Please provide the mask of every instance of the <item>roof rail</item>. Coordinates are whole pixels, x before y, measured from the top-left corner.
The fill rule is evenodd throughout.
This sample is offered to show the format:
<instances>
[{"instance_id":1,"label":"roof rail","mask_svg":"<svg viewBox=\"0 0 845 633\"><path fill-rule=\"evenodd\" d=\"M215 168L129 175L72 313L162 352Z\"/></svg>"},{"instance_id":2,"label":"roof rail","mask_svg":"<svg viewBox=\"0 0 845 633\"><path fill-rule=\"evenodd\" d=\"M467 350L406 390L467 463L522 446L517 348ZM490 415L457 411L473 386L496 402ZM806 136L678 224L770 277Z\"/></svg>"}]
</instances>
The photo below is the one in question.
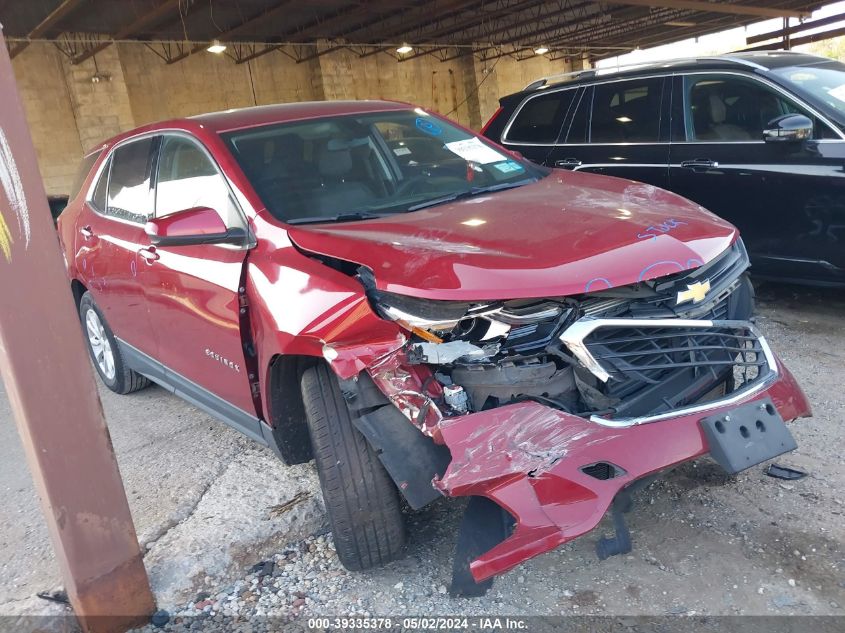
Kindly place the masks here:
<instances>
[{"instance_id":1,"label":"roof rail","mask_svg":"<svg viewBox=\"0 0 845 633\"><path fill-rule=\"evenodd\" d=\"M650 66L671 65L701 61L726 61L740 64L760 70L766 70L766 67L750 60L730 54L718 56L706 56L660 60L656 60L648 62L641 62L602 68L587 69L554 74L542 77L526 85L523 90L535 89L546 85L552 81L583 76L590 77L650 67Z\"/></svg>"}]
</instances>

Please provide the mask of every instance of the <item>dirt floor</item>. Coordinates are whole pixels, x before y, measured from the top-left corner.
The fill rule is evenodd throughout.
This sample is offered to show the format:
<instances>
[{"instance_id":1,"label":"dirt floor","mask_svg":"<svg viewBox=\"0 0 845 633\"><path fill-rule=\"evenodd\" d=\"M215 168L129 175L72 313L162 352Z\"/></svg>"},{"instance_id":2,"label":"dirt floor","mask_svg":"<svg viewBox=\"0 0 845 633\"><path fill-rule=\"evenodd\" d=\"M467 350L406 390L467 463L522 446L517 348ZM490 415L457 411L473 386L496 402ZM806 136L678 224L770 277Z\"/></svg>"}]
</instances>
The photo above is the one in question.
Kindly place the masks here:
<instances>
[{"instance_id":1,"label":"dirt floor","mask_svg":"<svg viewBox=\"0 0 845 633\"><path fill-rule=\"evenodd\" d=\"M628 515L634 543L632 554L598 562L593 547L601 531L611 532L607 518L594 533L529 562L498 579L487 597L456 601L446 595L454 543L461 516L461 504L444 500L409 517L410 539L407 557L386 567L364 573L347 573L338 563L329 537L296 540L268 555L244 556L221 572L186 579L185 595L199 596L183 602L165 598L160 605L174 616L204 613L210 621L226 614L296 616L352 614L478 614L527 615L804 614L845 616L845 464L842 460L845 411L845 291L764 284L758 288L759 326L807 392L815 415L791 426L800 448L775 462L807 471L810 476L797 481L782 481L765 475L762 464L732 478L707 459L680 467L636 495L634 511ZM233 461L246 450L240 442L232 447L232 433L202 421L190 438L201 445L205 433L215 445L228 444L227 449L207 457ZM132 512L146 512L169 485L149 486L150 476L130 473ZM191 452L190 442L173 445L158 433L157 460L168 463L172 480L179 480L180 459ZM194 409L156 389L156 398L172 417L197 415ZM195 508L208 491L194 486L180 491L181 501ZM276 569L266 576L250 572L251 564L273 559ZM116 442L121 469L144 467L121 456L121 445ZM121 423L119 409L107 406L110 427ZM240 459L238 477L249 479L249 460ZM204 515L199 515L194 529L203 530ZM221 556L226 554L227 543L219 543ZM7 534L0 542L14 546ZM28 555L19 549L17 559Z\"/></svg>"}]
</instances>

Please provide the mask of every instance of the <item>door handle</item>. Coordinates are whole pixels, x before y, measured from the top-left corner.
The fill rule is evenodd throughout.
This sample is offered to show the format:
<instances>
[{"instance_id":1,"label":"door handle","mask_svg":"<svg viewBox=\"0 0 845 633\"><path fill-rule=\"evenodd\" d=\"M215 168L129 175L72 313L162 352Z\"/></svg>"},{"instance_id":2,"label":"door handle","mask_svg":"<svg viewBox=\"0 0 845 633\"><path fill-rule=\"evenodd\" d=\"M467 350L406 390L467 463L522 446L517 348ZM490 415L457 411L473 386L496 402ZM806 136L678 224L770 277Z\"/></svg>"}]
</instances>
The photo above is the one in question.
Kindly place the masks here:
<instances>
[{"instance_id":1,"label":"door handle","mask_svg":"<svg viewBox=\"0 0 845 633\"><path fill-rule=\"evenodd\" d=\"M143 248L138 251L139 255L143 258L148 265L152 265L153 262L159 260L160 256L157 252L156 246L148 246L150 247Z\"/></svg>"},{"instance_id":2,"label":"door handle","mask_svg":"<svg viewBox=\"0 0 845 633\"><path fill-rule=\"evenodd\" d=\"M566 159L556 160L554 166L560 168L573 169L581 165L582 161L576 158L564 158Z\"/></svg>"},{"instance_id":3,"label":"door handle","mask_svg":"<svg viewBox=\"0 0 845 633\"><path fill-rule=\"evenodd\" d=\"M94 236L94 234L89 224L80 228L80 233L86 241L90 239Z\"/></svg>"},{"instance_id":4,"label":"door handle","mask_svg":"<svg viewBox=\"0 0 845 633\"><path fill-rule=\"evenodd\" d=\"M694 171L703 171L720 166L718 162L710 159L694 159L692 160L682 161L679 165L683 168L691 169Z\"/></svg>"}]
</instances>

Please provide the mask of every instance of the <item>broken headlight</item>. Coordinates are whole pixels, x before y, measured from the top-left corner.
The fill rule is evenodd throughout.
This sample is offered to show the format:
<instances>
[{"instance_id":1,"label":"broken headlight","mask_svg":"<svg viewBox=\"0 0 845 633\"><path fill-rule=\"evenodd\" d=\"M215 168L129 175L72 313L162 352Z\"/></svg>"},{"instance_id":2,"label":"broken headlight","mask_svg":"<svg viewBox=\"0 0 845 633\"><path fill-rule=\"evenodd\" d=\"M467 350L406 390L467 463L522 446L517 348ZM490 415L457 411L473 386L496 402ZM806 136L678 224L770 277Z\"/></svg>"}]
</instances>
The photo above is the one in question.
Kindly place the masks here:
<instances>
[{"instance_id":1,"label":"broken headlight","mask_svg":"<svg viewBox=\"0 0 845 633\"><path fill-rule=\"evenodd\" d=\"M556 320L568 313L572 309L559 301L540 299L474 303L428 300L381 292L371 292L370 297L377 311L382 317L396 322L403 327L430 342L439 343L447 339L454 340L487 341L500 338L506 338L512 329L544 321Z\"/></svg>"}]
</instances>

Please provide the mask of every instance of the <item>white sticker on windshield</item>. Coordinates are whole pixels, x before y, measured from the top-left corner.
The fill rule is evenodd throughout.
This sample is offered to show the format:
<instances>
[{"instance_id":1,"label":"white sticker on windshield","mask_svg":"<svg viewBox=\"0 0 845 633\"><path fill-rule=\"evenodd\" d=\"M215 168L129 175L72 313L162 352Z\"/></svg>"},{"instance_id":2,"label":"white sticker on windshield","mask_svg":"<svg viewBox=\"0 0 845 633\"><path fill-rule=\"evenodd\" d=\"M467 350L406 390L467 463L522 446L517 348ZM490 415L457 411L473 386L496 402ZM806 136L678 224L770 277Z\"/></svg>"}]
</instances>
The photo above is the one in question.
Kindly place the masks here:
<instances>
[{"instance_id":1,"label":"white sticker on windshield","mask_svg":"<svg viewBox=\"0 0 845 633\"><path fill-rule=\"evenodd\" d=\"M828 90L828 94L841 101L845 102L845 83L835 88Z\"/></svg>"},{"instance_id":2,"label":"white sticker on windshield","mask_svg":"<svg viewBox=\"0 0 845 633\"><path fill-rule=\"evenodd\" d=\"M411 153L411 150L406 147L402 146L393 149L393 153L398 156L407 155Z\"/></svg>"},{"instance_id":3,"label":"white sticker on windshield","mask_svg":"<svg viewBox=\"0 0 845 633\"><path fill-rule=\"evenodd\" d=\"M477 138L471 138L466 140L447 143L446 148L467 161L471 161L480 164L486 164L503 161L507 159L507 157L485 145Z\"/></svg>"}]
</instances>

